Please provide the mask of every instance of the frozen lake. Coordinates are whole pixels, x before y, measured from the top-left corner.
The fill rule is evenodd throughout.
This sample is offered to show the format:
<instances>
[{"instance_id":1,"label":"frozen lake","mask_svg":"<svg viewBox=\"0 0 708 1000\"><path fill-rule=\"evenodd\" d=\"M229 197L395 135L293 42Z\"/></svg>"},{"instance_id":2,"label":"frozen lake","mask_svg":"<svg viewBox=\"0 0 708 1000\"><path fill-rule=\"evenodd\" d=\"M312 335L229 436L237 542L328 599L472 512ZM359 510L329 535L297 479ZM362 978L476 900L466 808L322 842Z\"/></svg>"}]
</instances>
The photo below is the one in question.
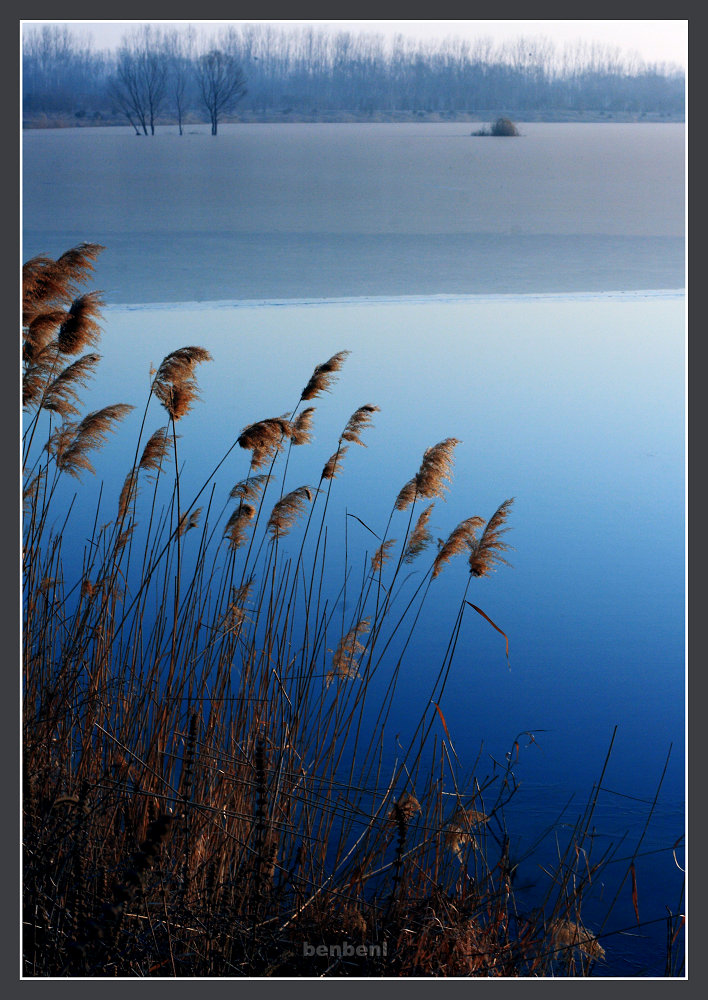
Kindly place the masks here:
<instances>
[{"instance_id":1,"label":"frozen lake","mask_svg":"<svg viewBox=\"0 0 708 1000\"><path fill-rule=\"evenodd\" d=\"M110 302L138 302L391 295L588 291L683 287L684 281L684 126L679 124L525 124L522 137L512 140L472 137L470 124L226 125L215 140L199 125L180 138L170 126L153 137L136 137L130 128L35 130L24 133L24 255L62 253L66 244L86 240L106 245L95 279Z\"/></svg>"},{"instance_id":2,"label":"frozen lake","mask_svg":"<svg viewBox=\"0 0 708 1000\"><path fill-rule=\"evenodd\" d=\"M398 491L417 469L424 449L450 435L459 438L452 489L430 522L436 538L470 515L489 517L503 499L515 497L509 540L512 566L476 582L470 597L510 634L510 671L495 631L472 620L442 706L458 752L472 763L480 749L501 758L521 730L538 730L537 745L525 749L517 776L524 784L508 826L525 841L552 821L573 793L572 824L597 779L615 724L618 735L598 814L600 839L640 833L671 742L674 748L656 815L636 868L644 920L665 918L667 903L676 909L681 877L668 850L683 831L684 649L684 130L682 125L523 125L520 140L473 139L470 125L256 125L225 127L216 140L197 127L181 138L168 128L151 140L122 129L31 131L24 136L24 256L60 253L80 240L103 243L94 285L105 290L103 373L84 397L91 408L119 401L137 406L95 469L112 504L129 466L152 367L174 348L199 343L214 355L198 372L202 400L180 424L185 489L211 469L246 424L291 410L314 366L343 348L351 351L334 391L317 402L314 443L293 455L288 482L315 482L349 414L368 401L381 407L363 449L351 449L331 503L334 522L349 512L382 530ZM420 694L467 577L463 558L435 580L391 726L403 733L412 702ZM648 925L641 940L610 937L601 975L662 975L665 926ZM606 930L630 928L634 919L628 886ZM222 493L246 473L247 459L237 452L218 480ZM371 546L364 531L348 543ZM602 901L586 920L602 920Z\"/></svg>"}]
</instances>

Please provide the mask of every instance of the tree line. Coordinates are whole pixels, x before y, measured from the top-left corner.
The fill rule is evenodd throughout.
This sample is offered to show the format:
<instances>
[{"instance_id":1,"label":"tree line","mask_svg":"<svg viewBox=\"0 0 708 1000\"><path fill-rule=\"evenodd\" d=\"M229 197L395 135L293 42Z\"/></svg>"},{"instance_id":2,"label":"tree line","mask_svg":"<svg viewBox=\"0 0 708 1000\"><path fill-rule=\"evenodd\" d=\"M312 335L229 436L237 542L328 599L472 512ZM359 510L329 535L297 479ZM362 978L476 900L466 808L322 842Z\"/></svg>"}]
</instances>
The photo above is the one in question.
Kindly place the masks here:
<instances>
[{"instance_id":1,"label":"tree line","mask_svg":"<svg viewBox=\"0 0 708 1000\"><path fill-rule=\"evenodd\" d=\"M645 63L612 47L582 41L559 49L550 40L522 38L499 45L484 37L472 41L457 37L426 41L314 28L250 24L232 25L213 35L199 35L191 25L173 29L145 23L127 30L117 51L98 50L64 24L28 25L23 38L23 109L27 117L42 114L101 120L127 119L139 134L153 134L156 123L177 122L181 133L185 120L209 120L216 135L219 121L237 109L256 115L289 114L313 117L345 111L364 116L398 111L417 114L489 111L540 114L547 112L650 113L684 115L684 73L678 66Z\"/></svg>"}]
</instances>

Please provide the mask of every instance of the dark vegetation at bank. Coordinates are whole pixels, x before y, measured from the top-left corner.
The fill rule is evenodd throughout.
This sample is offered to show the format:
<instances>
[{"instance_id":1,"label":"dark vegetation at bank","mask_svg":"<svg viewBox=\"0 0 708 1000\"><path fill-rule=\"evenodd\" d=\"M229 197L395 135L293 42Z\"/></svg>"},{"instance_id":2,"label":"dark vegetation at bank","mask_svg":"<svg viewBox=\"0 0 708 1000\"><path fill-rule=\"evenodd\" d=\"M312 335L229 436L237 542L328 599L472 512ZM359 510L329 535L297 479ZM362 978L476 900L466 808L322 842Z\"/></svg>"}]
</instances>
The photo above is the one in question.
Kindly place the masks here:
<instances>
[{"instance_id":1,"label":"dark vegetation at bank","mask_svg":"<svg viewBox=\"0 0 708 1000\"><path fill-rule=\"evenodd\" d=\"M150 134L156 125L204 122L234 121L446 121L493 120L502 115L521 120L572 121L683 120L685 108L684 75L679 68L630 60L611 48L580 43L558 50L551 42L528 38L498 46L485 37L473 42L456 38L417 43L400 37L389 44L382 36L258 25L234 26L211 38L189 29L128 28L118 52L99 50L80 40L67 25L28 26L23 39L23 121L28 128L131 123L138 134Z\"/></svg>"},{"instance_id":2,"label":"dark vegetation at bank","mask_svg":"<svg viewBox=\"0 0 708 1000\"><path fill-rule=\"evenodd\" d=\"M357 488L347 477L347 450L375 432L376 405L364 402L332 436L318 483L294 485L296 450L310 444L318 399L341 379L349 352L340 351L305 374L287 412L246 425L197 493L183 481L179 443L198 398L198 368L212 360L207 349L192 345L175 349L153 370L132 458L117 496L97 496L91 486L92 460L131 407L116 402L86 413L79 397L99 364L101 296L83 289L101 247L84 243L57 258L35 257L23 268L23 887L23 971L25 976L587 976L603 968L622 931L642 934L642 921L666 924L665 974L682 974L682 900L663 900L645 916L635 868L652 809L636 842L595 839L594 818L604 770L580 816L549 831L557 843L556 861L539 872L535 907L523 906L516 881L523 860L513 848L505 810L518 791L514 770L533 734L511 735L506 758L460 762L440 705L460 648L474 642L469 625L494 629L508 660L508 636L474 602L478 579L506 566L512 499L505 499L489 517L472 514L434 544L428 525L432 509L451 485L456 437L429 446L383 514L371 551L347 550L346 566L331 558L330 491ZM394 739L386 722L416 647L416 627L427 595L451 560L465 559L469 570L419 703L392 761L383 751ZM637 924L611 931L606 925L619 898L632 901ZM242 474L224 497L215 473L241 456ZM77 517L87 542L82 554L65 550L64 536ZM584 913L600 896L604 926L589 926ZM602 895L609 870L616 895Z\"/></svg>"}]
</instances>

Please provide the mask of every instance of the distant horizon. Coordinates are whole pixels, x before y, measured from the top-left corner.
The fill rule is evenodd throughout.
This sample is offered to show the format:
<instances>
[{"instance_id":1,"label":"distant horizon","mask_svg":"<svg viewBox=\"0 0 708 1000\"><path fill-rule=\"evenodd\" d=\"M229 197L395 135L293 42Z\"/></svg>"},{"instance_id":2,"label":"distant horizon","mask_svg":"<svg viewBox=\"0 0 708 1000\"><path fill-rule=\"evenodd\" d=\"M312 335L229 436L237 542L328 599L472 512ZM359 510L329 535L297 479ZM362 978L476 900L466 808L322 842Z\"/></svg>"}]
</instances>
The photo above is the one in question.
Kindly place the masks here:
<instances>
[{"instance_id":1,"label":"distant horizon","mask_svg":"<svg viewBox=\"0 0 708 1000\"><path fill-rule=\"evenodd\" d=\"M282 19L180 20L163 19L147 20L132 19L109 21L89 21L82 19L22 19L23 28L48 24L65 25L85 37L90 37L97 48L114 49L118 47L124 34L133 25L149 24L179 27L192 25L204 31L217 30L232 25L253 24L283 27L313 27L371 35L376 34L391 38L399 34L411 40L426 41L442 41L451 37L460 37L471 40L489 38L497 44L524 39L548 39L559 49L581 43L590 46L594 44L618 50L624 58L636 57L648 64L661 64L687 70L688 20L682 20L456 20L288 20Z\"/></svg>"}]
</instances>

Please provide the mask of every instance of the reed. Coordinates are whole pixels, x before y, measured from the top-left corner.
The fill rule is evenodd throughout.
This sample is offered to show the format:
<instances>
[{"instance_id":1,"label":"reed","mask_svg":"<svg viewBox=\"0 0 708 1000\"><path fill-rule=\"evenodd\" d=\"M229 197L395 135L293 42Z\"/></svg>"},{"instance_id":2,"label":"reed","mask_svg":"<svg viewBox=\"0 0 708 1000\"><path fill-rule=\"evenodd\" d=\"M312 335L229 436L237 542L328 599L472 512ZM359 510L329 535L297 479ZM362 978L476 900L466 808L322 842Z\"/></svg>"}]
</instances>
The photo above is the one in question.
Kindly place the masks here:
<instances>
[{"instance_id":1,"label":"reed","mask_svg":"<svg viewBox=\"0 0 708 1000\"><path fill-rule=\"evenodd\" d=\"M106 498L91 488L91 456L131 408L115 403L81 416L80 392L97 368L98 295L79 293L101 248L83 243L58 259L36 257L24 270L25 494L23 565L23 966L25 976L125 977L332 976L521 976L588 975L601 965L613 942L583 923L582 913L610 856L590 861L593 801L561 852L540 909L526 912L517 902L512 883L517 868L504 811L517 790L510 761L464 770L440 706L458 644L471 581L503 564L510 499L487 521L475 514L456 527L412 584L400 567L426 558L432 502L419 512L418 501L442 498L451 485L455 437L427 449L417 472L399 493L375 554L356 553L364 568L357 585L350 563L330 558L328 499L343 477L345 451L370 429L377 405L360 406L333 441L318 484L284 491L285 444L310 447L315 410L299 404L331 390L349 355L343 350L316 367L290 414L246 425L226 453L251 452L242 476L219 503L221 462L189 496L178 469L176 425L198 401L197 367L211 360L205 348L190 346L170 352L153 374L133 460L105 523ZM458 552L468 551L470 572L416 718L394 761L387 756L388 720L401 670L415 653L416 629L433 578ZM78 516L87 542L83 552L65 551L65 525ZM679 969L679 917L672 915L668 966ZM410 507L399 538L387 537L391 518ZM81 498L75 506L61 487L69 476ZM267 490L280 475L281 495L275 501ZM156 409L169 423L149 430Z\"/></svg>"}]
</instances>

